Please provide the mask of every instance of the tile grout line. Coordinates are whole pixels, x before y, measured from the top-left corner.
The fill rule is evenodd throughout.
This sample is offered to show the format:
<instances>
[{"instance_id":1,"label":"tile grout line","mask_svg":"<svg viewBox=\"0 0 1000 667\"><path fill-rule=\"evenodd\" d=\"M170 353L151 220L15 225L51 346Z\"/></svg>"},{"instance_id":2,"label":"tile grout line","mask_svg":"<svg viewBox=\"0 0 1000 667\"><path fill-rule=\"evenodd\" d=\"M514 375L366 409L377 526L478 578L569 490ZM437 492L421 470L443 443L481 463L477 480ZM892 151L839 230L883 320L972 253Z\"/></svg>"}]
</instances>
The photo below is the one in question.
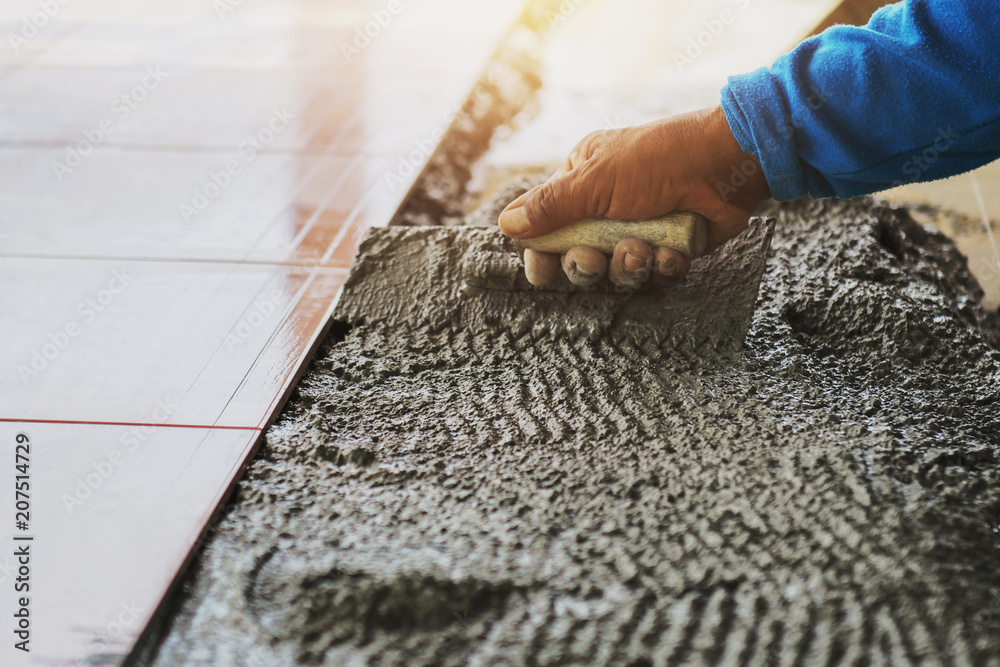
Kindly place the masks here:
<instances>
[{"instance_id":1,"label":"tile grout line","mask_svg":"<svg viewBox=\"0 0 1000 667\"><path fill-rule=\"evenodd\" d=\"M321 203L317 205L309 219L302 227L288 245L295 248L300 247L315 227L317 222L329 209L330 204L339 193L341 187L359 166L359 162L363 160L364 156L358 155L350 160L343 171L330 186ZM341 229L348 224L346 218L341 224ZM331 244L335 243L339 235L340 228Z\"/></svg>"},{"instance_id":2,"label":"tile grout line","mask_svg":"<svg viewBox=\"0 0 1000 667\"><path fill-rule=\"evenodd\" d=\"M262 427L256 426L217 425L180 424L137 422L75 420L43 419L0 417L0 423L24 423L47 424L85 425L108 426L124 426L195 429L216 430L242 430L261 431Z\"/></svg>"},{"instance_id":3,"label":"tile grout line","mask_svg":"<svg viewBox=\"0 0 1000 667\"><path fill-rule=\"evenodd\" d=\"M0 253L0 258L21 259L56 260L118 261L123 262L222 264L229 264L259 266L282 266L312 269L348 270L351 264L336 264L324 259L306 260L270 260L211 258L152 257L104 255L71 255L27 253Z\"/></svg>"},{"instance_id":4,"label":"tile grout line","mask_svg":"<svg viewBox=\"0 0 1000 667\"><path fill-rule=\"evenodd\" d=\"M272 343L279 334L281 334L296 314L311 286L315 281L317 274L317 266L313 268L296 292L289 305L283 313L283 318L273 331L252 361L235 389L220 410L217 418L221 418L229 408L233 401L242 389L259 362L270 349ZM196 379L200 379L201 372ZM247 309L251 308L248 304Z\"/></svg>"},{"instance_id":5,"label":"tile grout line","mask_svg":"<svg viewBox=\"0 0 1000 667\"><path fill-rule=\"evenodd\" d=\"M341 297L343 286L342 284L319 320L321 324L315 328L302 350L293 372L286 376L286 384L282 390L278 392L259 423L259 427L262 432L275 422L278 418L292 392L298 384L323 341L326 337L333 322L333 315ZM314 271L310 277L313 285L318 272ZM307 290L303 295L303 300L309 295Z\"/></svg>"}]
</instances>

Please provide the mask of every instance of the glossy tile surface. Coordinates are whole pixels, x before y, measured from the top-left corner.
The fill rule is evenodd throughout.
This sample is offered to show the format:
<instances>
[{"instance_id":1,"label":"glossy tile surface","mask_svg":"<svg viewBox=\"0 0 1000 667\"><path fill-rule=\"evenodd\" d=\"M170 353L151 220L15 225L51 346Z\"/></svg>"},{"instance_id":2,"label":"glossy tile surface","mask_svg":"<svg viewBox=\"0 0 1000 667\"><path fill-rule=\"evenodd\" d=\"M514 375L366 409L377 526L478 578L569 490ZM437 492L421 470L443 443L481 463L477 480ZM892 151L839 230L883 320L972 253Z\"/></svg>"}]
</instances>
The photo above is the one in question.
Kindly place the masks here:
<instances>
[{"instance_id":1,"label":"glossy tile surface","mask_svg":"<svg viewBox=\"0 0 1000 667\"><path fill-rule=\"evenodd\" d=\"M17 258L4 260L0 273L0 301L10 314L0 364L11 371L0 375L0 395L7 397L0 409L0 419L216 425L226 410L233 411L241 401L267 406L275 391L272 382L244 385L247 374L266 354L272 380L283 381L312 333L293 322L305 293L314 293L318 270L285 265ZM327 307L334 298L345 273L323 270L322 282ZM170 403L171 411L166 419L152 419L147 409L158 400ZM250 413L238 426L258 426L263 415Z\"/></svg>"},{"instance_id":2,"label":"glossy tile surface","mask_svg":"<svg viewBox=\"0 0 1000 667\"><path fill-rule=\"evenodd\" d=\"M394 163L386 158L261 153L248 160L236 154L218 154L211 152L129 150L102 148L91 154L56 187L39 185L53 174L52 164L65 158L66 149L46 146L37 148L0 148L0 173L7 174L7 186L0 191L0 234L4 234L0 256L138 258L284 262L309 263L321 260L352 210L373 188L392 196L383 175Z\"/></svg>"},{"instance_id":3,"label":"glossy tile surface","mask_svg":"<svg viewBox=\"0 0 1000 667\"><path fill-rule=\"evenodd\" d=\"M374 78L369 70L352 71L339 80L329 72L206 68L159 64L122 68L95 68L83 79L76 66L17 68L0 80L0 141L16 144L33 143L68 144L61 161L73 169L71 153L88 153L94 147L119 146L157 148L215 149L238 158L262 151L291 151L308 149L313 152L375 155L396 154L447 121L452 108L440 102L457 77L444 74L381 74ZM63 184L66 174L54 173L50 185Z\"/></svg>"},{"instance_id":4,"label":"glossy tile surface","mask_svg":"<svg viewBox=\"0 0 1000 667\"><path fill-rule=\"evenodd\" d=\"M27 530L17 530L12 522L15 497L13 474L0 487L0 506L11 509L11 521L4 522L0 532L4 555L0 557L0 577L5 595L0 595L0 615L11 620L17 608L13 592L19 565L14 549L29 544L31 637L31 663L12 652L12 641L2 645L4 664L107 664L87 661L100 654L124 655L147 623L163 594L184 562L260 431L65 424L14 423L0 423L0 456L13 472L18 434L25 434L29 441L31 508ZM150 402L145 409L152 413L162 409L162 403ZM29 542L13 538L34 537Z\"/></svg>"},{"instance_id":5,"label":"glossy tile surface","mask_svg":"<svg viewBox=\"0 0 1000 667\"><path fill-rule=\"evenodd\" d=\"M132 649L271 419L276 415L324 331L358 243L368 226L388 223L522 5L521 0L395 2L379 1L180 0L134 3L123 0L73 0L41 19L39 2L14 0L0 5L0 28L9 42L0 48L0 353L0 451L11 478L0 482L0 506L12 516L0 530L5 553L13 553L14 536L33 536L30 654L0 643L0 665L116 664ZM26 532L14 525L16 434L31 437L31 523ZM14 619L13 562L0 556L0 612Z\"/></svg>"}]
</instances>

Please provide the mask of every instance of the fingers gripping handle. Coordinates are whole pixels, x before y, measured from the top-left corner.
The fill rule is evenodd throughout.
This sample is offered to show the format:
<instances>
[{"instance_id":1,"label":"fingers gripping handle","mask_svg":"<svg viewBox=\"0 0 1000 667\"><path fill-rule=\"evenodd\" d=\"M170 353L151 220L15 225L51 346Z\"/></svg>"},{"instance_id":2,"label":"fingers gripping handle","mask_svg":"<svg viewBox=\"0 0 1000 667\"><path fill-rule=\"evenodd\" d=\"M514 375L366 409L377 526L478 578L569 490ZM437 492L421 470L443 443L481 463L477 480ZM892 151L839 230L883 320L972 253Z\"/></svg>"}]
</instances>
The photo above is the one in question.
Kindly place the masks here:
<instances>
[{"instance_id":1,"label":"fingers gripping handle","mask_svg":"<svg viewBox=\"0 0 1000 667\"><path fill-rule=\"evenodd\" d=\"M702 256L707 242L707 219L699 214L688 212L675 212L658 218L636 221L595 218L585 219L568 225L546 235L528 239L521 239L516 242L522 249L531 249L542 252L563 254L573 247L582 246L594 248L608 255L612 254L618 242L627 238L639 238L654 247L669 247L690 260Z\"/></svg>"}]
</instances>

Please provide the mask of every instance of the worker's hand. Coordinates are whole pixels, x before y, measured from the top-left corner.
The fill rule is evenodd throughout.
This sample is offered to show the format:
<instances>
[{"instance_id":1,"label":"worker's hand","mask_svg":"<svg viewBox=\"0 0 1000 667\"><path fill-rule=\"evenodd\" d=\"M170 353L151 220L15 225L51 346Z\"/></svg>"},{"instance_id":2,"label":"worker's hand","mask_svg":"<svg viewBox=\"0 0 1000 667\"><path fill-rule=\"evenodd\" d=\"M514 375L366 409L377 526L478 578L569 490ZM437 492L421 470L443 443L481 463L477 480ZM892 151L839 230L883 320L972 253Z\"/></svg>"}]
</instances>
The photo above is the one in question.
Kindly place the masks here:
<instances>
[{"instance_id":1,"label":"worker's hand","mask_svg":"<svg viewBox=\"0 0 1000 667\"><path fill-rule=\"evenodd\" d=\"M498 223L503 234L524 239L542 235L585 217L602 217L627 220L654 218L674 211L692 211L709 218L707 252L711 252L744 229L755 206L770 195L758 160L740 150L720 106L677 116L640 126L592 133L579 143L565 162L549 180L516 199L501 213ZM610 260L597 250L578 246L561 256L529 250L524 252L526 278L539 287L551 281L561 266L572 283L586 287L607 276L616 285L636 288L649 281L667 287L682 280L689 266L685 257L668 248L651 248L646 242L633 238L620 241Z\"/></svg>"}]
</instances>

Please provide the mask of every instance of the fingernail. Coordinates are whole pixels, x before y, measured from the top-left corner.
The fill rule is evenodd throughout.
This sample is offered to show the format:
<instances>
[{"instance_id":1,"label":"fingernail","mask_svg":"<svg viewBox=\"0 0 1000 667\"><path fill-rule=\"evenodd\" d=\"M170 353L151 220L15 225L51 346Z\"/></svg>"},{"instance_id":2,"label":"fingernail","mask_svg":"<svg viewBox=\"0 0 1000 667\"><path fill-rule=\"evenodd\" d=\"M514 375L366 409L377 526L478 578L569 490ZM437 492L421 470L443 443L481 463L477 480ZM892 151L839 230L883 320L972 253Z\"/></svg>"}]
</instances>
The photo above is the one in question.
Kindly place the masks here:
<instances>
[{"instance_id":1,"label":"fingernail","mask_svg":"<svg viewBox=\"0 0 1000 667\"><path fill-rule=\"evenodd\" d=\"M642 268L646 265L645 261L627 252L626 252L624 260L624 266L627 271L634 272Z\"/></svg>"},{"instance_id":2,"label":"fingernail","mask_svg":"<svg viewBox=\"0 0 1000 667\"><path fill-rule=\"evenodd\" d=\"M522 207L518 207L513 209L502 212L499 217L499 226L502 232L506 235L516 237L521 235L529 231L531 225Z\"/></svg>"},{"instance_id":3,"label":"fingernail","mask_svg":"<svg viewBox=\"0 0 1000 667\"><path fill-rule=\"evenodd\" d=\"M586 280L593 278L597 276L597 272L591 271L582 270L576 262L572 262L570 265L570 270L574 277Z\"/></svg>"},{"instance_id":4,"label":"fingernail","mask_svg":"<svg viewBox=\"0 0 1000 667\"><path fill-rule=\"evenodd\" d=\"M660 263L659 266L659 271L661 275L666 276L671 276L676 272L677 266L676 260L671 259Z\"/></svg>"}]
</instances>

